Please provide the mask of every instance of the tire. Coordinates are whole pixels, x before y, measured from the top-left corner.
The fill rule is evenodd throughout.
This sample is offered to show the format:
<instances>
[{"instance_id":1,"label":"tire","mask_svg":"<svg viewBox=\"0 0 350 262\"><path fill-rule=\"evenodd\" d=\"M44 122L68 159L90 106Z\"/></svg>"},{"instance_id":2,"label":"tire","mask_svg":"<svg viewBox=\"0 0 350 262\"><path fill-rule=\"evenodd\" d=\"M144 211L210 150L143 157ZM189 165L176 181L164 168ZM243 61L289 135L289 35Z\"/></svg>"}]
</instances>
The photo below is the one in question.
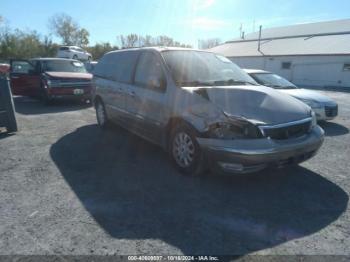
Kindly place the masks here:
<instances>
[{"instance_id":1,"label":"tire","mask_svg":"<svg viewBox=\"0 0 350 262\"><path fill-rule=\"evenodd\" d=\"M200 175L204 170L204 156L202 150L197 142L195 137L195 133L192 128L185 124L179 124L171 133L169 144L169 153L172 161L175 166L182 174L187 175Z\"/></svg>"},{"instance_id":2,"label":"tire","mask_svg":"<svg viewBox=\"0 0 350 262\"><path fill-rule=\"evenodd\" d=\"M78 56L77 55L73 55L72 59L78 60Z\"/></svg>"},{"instance_id":3,"label":"tire","mask_svg":"<svg viewBox=\"0 0 350 262\"><path fill-rule=\"evenodd\" d=\"M44 105L51 105L53 101L48 95L45 89L43 88L42 87L41 96L40 94L40 99Z\"/></svg>"},{"instance_id":4,"label":"tire","mask_svg":"<svg viewBox=\"0 0 350 262\"><path fill-rule=\"evenodd\" d=\"M98 125L103 129L106 129L109 125L110 122L107 115L104 104L99 98L95 103L96 116Z\"/></svg>"},{"instance_id":5,"label":"tire","mask_svg":"<svg viewBox=\"0 0 350 262\"><path fill-rule=\"evenodd\" d=\"M90 64L91 61L91 56L89 56L87 60Z\"/></svg>"}]
</instances>

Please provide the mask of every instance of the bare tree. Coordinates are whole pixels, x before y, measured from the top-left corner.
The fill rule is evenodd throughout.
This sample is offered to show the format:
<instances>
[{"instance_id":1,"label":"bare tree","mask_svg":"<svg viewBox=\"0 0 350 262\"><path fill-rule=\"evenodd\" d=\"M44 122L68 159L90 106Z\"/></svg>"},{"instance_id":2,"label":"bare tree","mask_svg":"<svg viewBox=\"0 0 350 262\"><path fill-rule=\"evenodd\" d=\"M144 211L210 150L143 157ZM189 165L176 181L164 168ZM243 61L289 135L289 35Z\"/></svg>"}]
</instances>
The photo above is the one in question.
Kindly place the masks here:
<instances>
[{"instance_id":1,"label":"bare tree","mask_svg":"<svg viewBox=\"0 0 350 262\"><path fill-rule=\"evenodd\" d=\"M207 49L212 48L216 46L220 45L221 41L219 38L211 38L209 39L203 39L198 41L198 48L201 49Z\"/></svg>"},{"instance_id":2,"label":"bare tree","mask_svg":"<svg viewBox=\"0 0 350 262\"><path fill-rule=\"evenodd\" d=\"M116 38L119 40L121 48L131 48L136 47L140 45L139 38L140 37L136 34L130 34L126 36L122 35L120 35Z\"/></svg>"},{"instance_id":3,"label":"bare tree","mask_svg":"<svg viewBox=\"0 0 350 262\"><path fill-rule=\"evenodd\" d=\"M81 45L86 46L89 42L89 32L85 29L80 27L78 23L74 21L72 17L66 14L62 13L61 14L57 14L53 16L49 19L49 26L53 34L61 38L63 44L68 45Z\"/></svg>"}]
</instances>

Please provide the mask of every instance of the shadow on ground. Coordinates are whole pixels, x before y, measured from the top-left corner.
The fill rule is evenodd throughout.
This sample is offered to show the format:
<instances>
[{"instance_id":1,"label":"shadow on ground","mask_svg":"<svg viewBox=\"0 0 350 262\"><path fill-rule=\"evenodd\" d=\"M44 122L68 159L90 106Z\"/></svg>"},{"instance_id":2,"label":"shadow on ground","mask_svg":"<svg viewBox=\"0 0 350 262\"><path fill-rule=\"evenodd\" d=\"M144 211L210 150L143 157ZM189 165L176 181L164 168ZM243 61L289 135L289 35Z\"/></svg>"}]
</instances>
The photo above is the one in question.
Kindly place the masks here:
<instances>
[{"instance_id":1,"label":"shadow on ground","mask_svg":"<svg viewBox=\"0 0 350 262\"><path fill-rule=\"evenodd\" d=\"M58 113L63 112L74 111L90 107L91 105L78 101L66 100L60 100L54 101L49 105L44 105L40 100L28 97L18 96L14 98L15 109L17 113L27 115L45 114L52 113Z\"/></svg>"},{"instance_id":2,"label":"shadow on ground","mask_svg":"<svg viewBox=\"0 0 350 262\"><path fill-rule=\"evenodd\" d=\"M323 121L325 122L320 122L319 125L324 129L326 137L327 136L339 136L344 135L349 133L349 129L346 127L337 123L333 122L329 122Z\"/></svg>"},{"instance_id":3,"label":"shadow on ground","mask_svg":"<svg viewBox=\"0 0 350 262\"><path fill-rule=\"evenodd\" d=\"M116 239L159 239L179 249L185 254L229 254L241 255L268 248L296 238L300 238L317 232L336 220L345 211L348 201L348 195L337 185L310 170L300 167L278 171L267 171L247 176L220 176L212 174L201 177L185 177L178 174L170 164L166 154L160 149L116 127L103 132L97 125L89 125L80 128L62 138L52 145L50 152L52 158L65 179L87 210L104 230Z\"/></svg>"},{"instance_id":4,"label":"shadow on ground","mask_svg":"<svg viewBox=\"0 0 350 262\"><path fill-rule=\"evenodd\" d=\"M0 140L3 139L8 138L14 135L14 133L8 133L4 131L1 131L0 129Z\"/></svg>"}]
</instances>

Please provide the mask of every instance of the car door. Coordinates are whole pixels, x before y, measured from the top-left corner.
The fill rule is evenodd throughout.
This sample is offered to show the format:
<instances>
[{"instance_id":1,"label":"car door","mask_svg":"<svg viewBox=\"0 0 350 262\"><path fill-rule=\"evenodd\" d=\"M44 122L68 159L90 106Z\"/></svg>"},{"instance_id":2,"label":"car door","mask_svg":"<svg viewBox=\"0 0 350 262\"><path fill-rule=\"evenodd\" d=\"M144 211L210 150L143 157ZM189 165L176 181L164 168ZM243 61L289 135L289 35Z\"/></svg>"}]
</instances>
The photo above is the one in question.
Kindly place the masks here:
<instances>
[{"instance_id":1,"label":"car door","mask_svg":"<svg viewBox=\"0 0 350 262\"><path fill-rule=\"evenodd\" d=\"M141 136L154 142L160 144L162 137L162 133L168 112L166 104L166 80L164 72L164 67L161 61L160 56L158 53L151 51L144 51L140 56L135 72L134 80L134 84L129 86L126 95L127 110L132 117L132 125L133 131L137 133Z\"/></svg>"},{"instance_id":2,"label":"car door","mask_svg":"<svg viewBox=\"0 0 350 262\"><path fill-rule=\"evenodd\" d=\"M99 63L94 71L94 75L98 78L96 84L102 87L99 92L103 94L103 100L105 104L108 115L112 118L120 123L127 125L129 122L130 116L126 109L126 94L132 82L136 63L140 52L136 50L134 51L123 51L112 53L105 55ZM105 77L97 77L102 75Z\"/></svg>"},{"instance_id":3,"label":"car door","mask_svg":"<svg viewBox=\"0 0 350 262\"><path fill-rule=\"evenodd\" d=\"M11 88L14 95L31 96L35 96L39 94L41 82L40 73L38 70L39 63L34 65L33 62L26 60L12 60L10 70L10 78Z\"/></svg>"}]
</instances>

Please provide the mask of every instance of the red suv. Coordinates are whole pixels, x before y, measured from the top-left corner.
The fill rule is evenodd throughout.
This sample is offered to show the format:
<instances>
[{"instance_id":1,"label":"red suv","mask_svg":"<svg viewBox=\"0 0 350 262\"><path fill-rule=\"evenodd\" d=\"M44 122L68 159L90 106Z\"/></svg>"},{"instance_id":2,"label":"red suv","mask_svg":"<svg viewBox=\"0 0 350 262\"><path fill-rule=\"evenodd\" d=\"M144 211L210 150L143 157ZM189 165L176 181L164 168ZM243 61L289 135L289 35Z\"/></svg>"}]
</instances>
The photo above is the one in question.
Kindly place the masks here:
<instances>
[{"instance_id":1,"label":"red suv","mask_svg":"<svg viewBox=\"0 0 350 262\"><path fill-rule=\"evenodd\" d=\"M91 87L92 75L87 72L84 66L84 64L79 61L70 59L48 58L36 58L38 59L22 60L11 60L10 77L12 93L15 95L38 97L42 99L45 103L48 103L54 99L59 98L72 98L87 101L91 101Z\"/></svg>"}]
</instances>

